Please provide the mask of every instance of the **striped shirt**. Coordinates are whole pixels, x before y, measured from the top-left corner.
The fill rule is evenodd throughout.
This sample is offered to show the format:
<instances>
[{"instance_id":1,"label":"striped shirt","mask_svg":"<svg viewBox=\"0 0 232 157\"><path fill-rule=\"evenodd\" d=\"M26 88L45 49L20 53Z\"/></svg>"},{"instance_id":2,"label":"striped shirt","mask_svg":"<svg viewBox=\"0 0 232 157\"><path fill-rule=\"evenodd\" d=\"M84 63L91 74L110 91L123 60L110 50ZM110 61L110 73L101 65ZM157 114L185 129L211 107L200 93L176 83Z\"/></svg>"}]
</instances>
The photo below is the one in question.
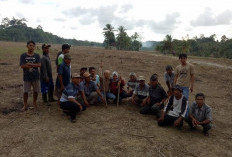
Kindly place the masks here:
<instances>
[{"instance_id":1,"label":"striped shirt","mask_svg":"<svg viewBox=\"0 0 232 157\"><path fill-rule=\"evenodd\" d=\"M139 81L135 80L137 81L133 81L129 80L126 85L126 86L131 88L133 91L135 89L136 85L139 85Z\"/></svg>"},{"instance_id":2,"label":"striped shirt","mask_svg":"<svg viewBox=\"0 0 232 157\"><path fill-rule=\"evenodd\" d=\"M136 86L133 93L134 94L137 96L144 96L145 97L149 96L149 87L146 83L142 89L140 85L136 85Z\"/></svg>"},{"instance_id":3,"label":"striped shirt","mask_svg":"<svg viewBox=\"0 0 232 157\"><path fill-rule=\"evenodd\" d=\"M60 101L61 102L65 102L70 101L67 99L71 98L75 98L76 96L80 90L79 91L79 86L75 86L73 83L69 83L65 88L65 89L62 94Z\"/></svg>"}]
</instances>

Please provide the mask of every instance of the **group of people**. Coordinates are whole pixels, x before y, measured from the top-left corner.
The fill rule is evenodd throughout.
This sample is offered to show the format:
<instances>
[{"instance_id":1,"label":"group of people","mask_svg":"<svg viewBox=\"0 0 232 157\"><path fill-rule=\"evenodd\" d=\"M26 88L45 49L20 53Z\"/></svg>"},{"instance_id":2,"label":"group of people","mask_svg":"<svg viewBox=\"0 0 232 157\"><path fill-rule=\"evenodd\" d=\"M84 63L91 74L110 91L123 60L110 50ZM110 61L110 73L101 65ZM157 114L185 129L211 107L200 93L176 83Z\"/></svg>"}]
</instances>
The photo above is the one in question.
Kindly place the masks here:
<instances>
[{"instance_id":1,"label":"group of people","mask_svg":"<svg viewBox=\"0 0 232 157\"><path fill-rule=\"evenodd\" d=\"M83 111L88 107L95 104L102 103L106 105L109 103L114 104L118 104L125 98L133 104L141 107L140 112L142 114L149 114L156 115L159 126L173 125L181 129L185 120L193 131L199 125L203 126L203 132L205 135L209 135L208 131L212 126L212 115L211 107L205 103L205 96L202 92L195 95L195 100L191 105L188 103L189 93L193 91L194 83L194 66L187 61L187 54L180 54L179 59L180 63L173 72L173 67L167 64L164 78L168 89L167 93L159 82L159 76L155 73L151 76L148 85L143 75L136 77L136 73L132 72L129 75L129 79L127 82L115 71L111 73L109 70L105 70L101 76L97 75L95 67L84 67L80 69L80 73L71 73L71 62L72 58L69 52L72 45L66 44L62 44L62 51L57 54L56 63L56 67L57 75L56 82L54 87L52 72L51 60L49 56L49 49L52 45L44 44L42 46L43 53L41 57L38 54L34 53L35 47L35 41L28 41L27 44L28 52L23 53L20 58L20 65L23 70L23 93L24 105L21 111L26 111L28 108L27 100L29 91L33 86L33 104L36 109L37 107L37 98L40 90L39 85L41 85L42 98L44 103L57 101L58 104L63 111L70 116L71 122L76 122L76 116L78 112ZM53 94L57 96L58 100L54 100Z\"/></svg>"}]
</instances>

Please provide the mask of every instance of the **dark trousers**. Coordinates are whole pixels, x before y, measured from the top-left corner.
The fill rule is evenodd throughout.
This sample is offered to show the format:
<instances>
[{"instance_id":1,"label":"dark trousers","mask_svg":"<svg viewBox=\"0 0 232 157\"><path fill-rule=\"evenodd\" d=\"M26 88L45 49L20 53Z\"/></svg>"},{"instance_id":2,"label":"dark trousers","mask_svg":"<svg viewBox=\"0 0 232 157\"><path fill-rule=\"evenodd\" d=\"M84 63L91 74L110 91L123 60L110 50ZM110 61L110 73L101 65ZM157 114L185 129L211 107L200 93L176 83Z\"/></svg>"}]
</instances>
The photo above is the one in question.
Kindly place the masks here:
<instances>
[{"instance_id":1,"label":"dark trousers","mask_svg":"<svg viewBox=\"0 0 232 157\"><path fill-rule=\"evenodd\" d=\"M158 121L158 125L160 126L164 126L173 125L173 123L180 117L174 117L166 114L164 117L164 120L162 121ZM178 127L179 128L181 128L183 125L183 119Z\"/></svg>"},{"instance_id":2,"label":"dark trousers","mask_svg":"<svg viewBox=\"0 0 232 157\"><path fill-rule=\"evenodd\" d=\"M123 93L122 91L119 95L119 102L121 102L121 100L125 98L130 97L130 94L127 94L127 93L123 91ZM115 95L116 99L114 101L115 104L117 101L117 94Z\"/></svg>"},{"instance_id":3,"label":"dark trousers","mask_svg":"<svg viewBox=\"0 0 232 157\"><path fill-rule=\"evenodd\" d=\"M151 114L156 115L159 119L160 115L160 110L164 108L164 104L159 105L159 106L155 104L153 105L148 105L143 107L140 111L141 114Z\"/></svg>"},{"instance_id":4,"label":"dark trousers","mask_svg":"<svg viewBox=\"0 0 232 157\"><path fill-rule=\"evenodd\" d=\"M66 102L61 102L60 107L64 110L70 111L69 112L69 114L72 120L75 119L76 119L76 115L80 110L79 106L77 104L73 102L68 101ZM86 106L82 104L81 104L83 108L83 112L86 108Z\"/></svg>"},{"instance_id":5,"label":"dark trousers","mask_svg":"<svg viewBox=\"0 0 232 157\"><path fill-rule=\"evenodd\" d=\"M46 94L50 91L52 91L53 94L54 88L54 84L52 79L49 79L49 82L47 82L43 80L42 79L40 84L41 86L41 92L42 94Z\"/></svg>"},{"instance_id":6,"label":"dark trousers","mask_svg":"<svg viewBox=\"0 0 232 157\"><path fill-rule=\"evenodd\" d=\"M209 132L207 131L210 130L212 127L211 123L207 123L209 124L200 125L203 127L203 132L205 133ZM189 119L186 119L186 121L189 125L191 129L194 129L195 128L192 123L192 119L191 118L187 118Z\"/></svg>"}]
</instances>

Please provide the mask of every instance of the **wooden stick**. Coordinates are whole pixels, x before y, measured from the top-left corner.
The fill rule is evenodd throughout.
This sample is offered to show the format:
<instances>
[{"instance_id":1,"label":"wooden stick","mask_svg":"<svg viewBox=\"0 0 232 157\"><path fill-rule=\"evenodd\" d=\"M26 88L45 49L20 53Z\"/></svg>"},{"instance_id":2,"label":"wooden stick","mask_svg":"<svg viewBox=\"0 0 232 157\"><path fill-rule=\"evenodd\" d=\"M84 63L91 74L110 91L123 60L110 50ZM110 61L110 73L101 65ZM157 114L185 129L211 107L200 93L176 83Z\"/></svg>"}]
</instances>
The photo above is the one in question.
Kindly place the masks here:
<instances>
[{"instance_id":1,"label":"wooden stick","mask_svg":"<svg viewBox=\"0 0 232 157\"><path fill-rule=\"evenodd\" d=\"M119 96L120 96L120 84L121 84L121 78L120 78L120 81L118 82L118 93L117 93L117 107L119 106ZM118 76L119 77L119 76ZM118 79L119 79L119 78Z\"/></svg>"},{"instance_id":2,"label":"wooden stick","mask_svg":"<svg viewBox=\"0 0 232 157\"><path fill-rule=\"evenodd\" d=\"M105 107L107 107L108 106L106 96L105 85L105 81L104 83L105 78L103 72L103 67L102 58L101 61L101 73L103 81L102 79L103 87L103 89L105 102Z\"/></svg>"}]
</instances>

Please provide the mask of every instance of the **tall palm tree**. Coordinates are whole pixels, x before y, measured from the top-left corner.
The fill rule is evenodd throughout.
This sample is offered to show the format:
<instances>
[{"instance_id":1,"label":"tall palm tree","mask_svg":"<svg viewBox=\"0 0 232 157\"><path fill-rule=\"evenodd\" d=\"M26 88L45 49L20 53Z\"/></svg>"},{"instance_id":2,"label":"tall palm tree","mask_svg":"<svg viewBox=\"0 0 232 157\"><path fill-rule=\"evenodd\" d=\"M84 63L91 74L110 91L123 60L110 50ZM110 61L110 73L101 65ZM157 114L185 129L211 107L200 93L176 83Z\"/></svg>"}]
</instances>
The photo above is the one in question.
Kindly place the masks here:
<instances>
[{"instance_id":1,"label":"tall palm tree","mask_svg":"<svg viewBox=\"0 0 232 157\"><path fill-rule=\"evenodd\" d=\"M107 42L106 46L107 50L114 42L115 44L115 38L114 31L116 31L112 25L110 24L106 24L105 28L103 28L103 32L105 39L106 44Z\"/></svg>"}]
</instances>

